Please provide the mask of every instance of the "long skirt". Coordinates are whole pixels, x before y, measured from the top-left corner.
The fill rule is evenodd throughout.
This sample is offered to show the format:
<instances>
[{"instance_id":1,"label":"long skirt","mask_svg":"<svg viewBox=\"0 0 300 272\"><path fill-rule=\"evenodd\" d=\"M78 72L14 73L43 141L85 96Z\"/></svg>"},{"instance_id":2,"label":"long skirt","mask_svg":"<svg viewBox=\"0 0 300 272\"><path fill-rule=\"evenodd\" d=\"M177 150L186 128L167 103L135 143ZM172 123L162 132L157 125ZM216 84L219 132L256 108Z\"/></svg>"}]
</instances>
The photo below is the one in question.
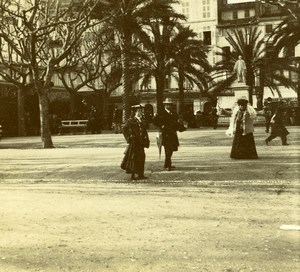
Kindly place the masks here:
<instances>
[{"instance_id":1,"label":"long skirt","mask_svg":"<svg viewBox=\"0 0 300 272\"><path fill-rule=\"evenodd\" d=\"M141 175L145 174L144 173L145 156L144 147L140 145L137 145L130 143L127 147L124 153L124 157L121 163L121 168L126 171L126 173L136 174Z\"/></svg>"},{"instance_id":2,"label":"long skirt","mask_svg":"<svg viewBox=\"0 0 300 272\"><path fill-rule=\"evenodd\" d=\"M242 135L242 131L236 131L233 141L230 157L234 159L258 159L258 157L255 144L254 139L253 133L249 133L245 135Z\"/></svg>"}]
</instances>

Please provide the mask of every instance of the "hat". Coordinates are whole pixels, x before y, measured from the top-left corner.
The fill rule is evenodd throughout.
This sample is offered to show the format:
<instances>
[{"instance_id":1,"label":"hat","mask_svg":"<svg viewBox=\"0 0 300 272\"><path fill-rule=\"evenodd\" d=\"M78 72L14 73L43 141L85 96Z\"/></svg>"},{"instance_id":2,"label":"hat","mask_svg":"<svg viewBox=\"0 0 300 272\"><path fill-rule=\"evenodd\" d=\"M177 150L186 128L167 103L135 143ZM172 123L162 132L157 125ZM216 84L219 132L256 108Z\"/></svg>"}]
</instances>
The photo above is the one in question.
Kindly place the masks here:
<instances>
[{"instance_id":1,"label":"hat","mask_svg":"<svg viewBox=\"0 0 300 272\"><path fill-rule=\"evenodd\" d=\"M238 105L246 105L248 102L248 100L246 96L240 96L242 97L238 97L237 102Z\"/></svg>"},{"instance_id":2,"label":"hat","mask_svg":"<svg viewBox=\"0 0 300 272\"><path fill-rule=\"evenodd\" d=\"M272 101L272 99L273 98L269 97L265 100L270 101Z\"/></svg>"},{"instance_id":3,"label":"hat","mask_svg":"<svg viewBox=\"0 0 300 272\"><path fill-rule=\"evenodd\" d=\"M164 104L173 104L172 99L170 98L166 98L165 102L164 100L163 103Z\"/></svg>"}]
</instances>

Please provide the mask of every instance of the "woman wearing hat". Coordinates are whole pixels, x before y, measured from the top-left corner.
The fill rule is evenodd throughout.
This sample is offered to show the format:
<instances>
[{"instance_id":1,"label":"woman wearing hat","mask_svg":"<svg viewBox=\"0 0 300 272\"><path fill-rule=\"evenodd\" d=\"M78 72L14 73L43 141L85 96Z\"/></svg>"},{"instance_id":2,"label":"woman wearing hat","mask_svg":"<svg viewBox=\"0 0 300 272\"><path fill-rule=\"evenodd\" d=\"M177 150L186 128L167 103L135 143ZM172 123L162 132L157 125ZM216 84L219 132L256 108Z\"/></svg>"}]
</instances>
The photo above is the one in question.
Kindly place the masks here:
<instances>
[{"instance_id":1,"label":"woman wearing hat","mask_svg":"<svg viewBox=\"0 0 300 272\"><path fill-rule=\"evenodd\" d=\"M258 159L253 133L254 131L253 121L256 116L256 112L252 106L248 105L248 100L244 97L237 100L237 105L234 109L231 117L230 124L229 128L226 133L229 136L234 136L230 157L234 159Z\"/></svg>"},{"instance_id":2,"label":"woman wearing hat","mask_svg":"<svg viewBox=\"0 0 300 272\"><path fill-rule=\"evenodd\" d=\"M125 155L121 164L122 169L126 170L126 173L131 173L131 180L142 179L147 179L144 175L145 156L144 147L149 148L150 141L148 135L145 124L142 119L142 115L143 107L140 105L133 105L132 108L132 113L133 113L132 117L128 119L123 128L123 134L129 146L126 148Z\"/></svg>"},{"instance_id":3,"label":"woman wearing hat","mask_svg":"<svg viewBox=\"0 0 300 272\"><path fill-rule=\"evenodd\" d=\"M181 132L185 130L183 123L179 119L177 113L173 109L173 104L172 99L168 98L163 102L164 106L164 111L160 114L156 115L153 120L153 124L158 127L159 127L162 133L162 144L164 147L165 153L165 157L164 168L169 171L173 168L171 159L173 152L178 150L179 142L177 134L177 130Z\"/></svg>"}]
</instances>

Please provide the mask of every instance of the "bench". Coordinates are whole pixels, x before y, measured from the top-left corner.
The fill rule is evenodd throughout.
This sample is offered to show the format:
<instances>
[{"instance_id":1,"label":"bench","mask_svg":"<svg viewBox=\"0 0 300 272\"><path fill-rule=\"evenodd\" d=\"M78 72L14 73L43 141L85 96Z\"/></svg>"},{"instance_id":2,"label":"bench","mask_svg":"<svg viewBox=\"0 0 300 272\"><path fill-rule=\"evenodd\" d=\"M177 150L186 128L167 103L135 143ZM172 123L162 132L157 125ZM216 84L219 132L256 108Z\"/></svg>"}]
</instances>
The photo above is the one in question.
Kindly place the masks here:
<instances>
[{"instance_id":1,"label":"bench","mask_svg":"<svg viewBox=\"0 0 300 272\"><path fill-rule=\"evenodd\" d=\"M88 120L62 120L61 123L59 130L59 133L62 134L67 131L69 132L73 132L84 131L82 132L86 133L86 131Z\"/></svg>"}]
</instances>

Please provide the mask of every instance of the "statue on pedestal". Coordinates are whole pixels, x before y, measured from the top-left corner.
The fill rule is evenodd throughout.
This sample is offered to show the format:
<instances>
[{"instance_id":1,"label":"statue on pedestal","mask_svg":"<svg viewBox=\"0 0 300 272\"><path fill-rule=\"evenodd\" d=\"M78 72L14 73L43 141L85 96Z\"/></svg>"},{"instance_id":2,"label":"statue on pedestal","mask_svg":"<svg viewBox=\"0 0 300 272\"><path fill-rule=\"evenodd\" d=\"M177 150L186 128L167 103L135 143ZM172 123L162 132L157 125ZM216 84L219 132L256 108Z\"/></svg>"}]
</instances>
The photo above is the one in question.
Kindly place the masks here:
<instances>
[{"instance_id":1,"label":"statue on pedestal","mask_svg":"<svg viewBox=\"0 0 300 272\"><path fill-rule=\"evenodd\" d=\"M244 82L244 83L246 82L245 78L246 72L246 64L244 60L243 61L241 54L240 56L239 54L238 59L235 63L233 70L233 71L237 73L237 78L238 82Z\"/></svg>"}]
</instances>

